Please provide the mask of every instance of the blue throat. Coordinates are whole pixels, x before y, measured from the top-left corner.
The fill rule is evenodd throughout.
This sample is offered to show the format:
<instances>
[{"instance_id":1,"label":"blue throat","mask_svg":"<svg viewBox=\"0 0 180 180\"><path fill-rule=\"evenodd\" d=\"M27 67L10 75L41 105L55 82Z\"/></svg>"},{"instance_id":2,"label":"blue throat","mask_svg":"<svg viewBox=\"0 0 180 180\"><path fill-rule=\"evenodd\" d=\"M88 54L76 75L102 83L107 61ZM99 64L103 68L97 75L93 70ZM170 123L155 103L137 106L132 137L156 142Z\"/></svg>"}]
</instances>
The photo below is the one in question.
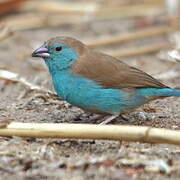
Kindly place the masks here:
<instances>
[{"instance_id":1,"label":"blue throat","mask_svg":"<svg viewBox=\"0 0 180 180\"><path fill-rule=\"evenodd\" d=\"M48 50L50 53L51 54L49 58L46 58L44 59L49 69L49 72L52 74L60 73L60 71L68 71L71 67L76 61L79 57L79 54L77 53L73 50L66 46L59 44L58 43L57 46L63 46L63 50L59 53L53 52L54 47L48 47ZM54 45L55 46L56 46L56 44Z\"/></svg>"}]
</instances>

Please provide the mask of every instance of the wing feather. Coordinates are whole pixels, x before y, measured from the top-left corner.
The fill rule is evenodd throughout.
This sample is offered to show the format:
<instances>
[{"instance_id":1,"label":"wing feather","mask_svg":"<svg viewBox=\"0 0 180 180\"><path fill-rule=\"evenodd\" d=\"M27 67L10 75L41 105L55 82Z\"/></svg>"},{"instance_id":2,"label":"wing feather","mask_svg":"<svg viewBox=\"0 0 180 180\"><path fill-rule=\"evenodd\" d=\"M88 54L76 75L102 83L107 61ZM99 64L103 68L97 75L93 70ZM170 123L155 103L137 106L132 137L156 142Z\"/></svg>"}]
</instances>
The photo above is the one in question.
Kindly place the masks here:
<instances>
[{"instance_id":1,"label":"wing feather","mask_svg":"<svg viewBox=\"0 0 180 180\"><path fill-rule=\"evenodd\" d=\"M144 87L163 88L167 88L167 86L166 86L151 76L140 70L136 68L132 67L113 57L105 54L86 49L86 52L82 54L75 64L72 68L72 72L86 78L92 79L94 81L106 88L114 88L118 89L125 88L140 88Z\"/></svg>"}]
</instances>

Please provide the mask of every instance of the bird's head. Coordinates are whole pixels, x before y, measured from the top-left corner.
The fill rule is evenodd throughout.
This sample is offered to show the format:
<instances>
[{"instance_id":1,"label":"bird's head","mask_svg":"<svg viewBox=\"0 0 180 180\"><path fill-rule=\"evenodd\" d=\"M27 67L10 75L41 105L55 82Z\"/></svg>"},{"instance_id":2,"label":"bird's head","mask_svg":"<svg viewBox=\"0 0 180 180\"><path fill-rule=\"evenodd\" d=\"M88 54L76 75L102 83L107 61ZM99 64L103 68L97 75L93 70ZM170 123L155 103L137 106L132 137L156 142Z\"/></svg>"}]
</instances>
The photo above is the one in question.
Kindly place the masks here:
<instances>
[{"instance_id":1,"label":"bird's head","mask_svg":"<svg viewBox=\"0 0 180 180\"><path fill-rule=\"evenodd\" d=\"M41 47L37 48L32 54L33 57L40 57L44 59L46 63L49 68L50 72L53 72L63 70L68 70L84 52L84 51L86 48L84 44L77 40L69 37L55 37L57 38L53 38L44 43Z\"/></svg>"}]
</instances>

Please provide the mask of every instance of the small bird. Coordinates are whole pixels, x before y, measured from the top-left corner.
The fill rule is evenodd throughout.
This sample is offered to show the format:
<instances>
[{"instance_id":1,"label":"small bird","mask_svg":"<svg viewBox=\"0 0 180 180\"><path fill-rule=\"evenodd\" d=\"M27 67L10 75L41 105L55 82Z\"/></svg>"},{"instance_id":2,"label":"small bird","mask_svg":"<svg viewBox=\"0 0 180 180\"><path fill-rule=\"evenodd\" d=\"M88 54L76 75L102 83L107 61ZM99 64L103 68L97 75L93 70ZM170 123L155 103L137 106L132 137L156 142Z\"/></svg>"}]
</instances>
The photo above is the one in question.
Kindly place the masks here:
<instances>
[{"instance_id":1,"label":"small bird","mask_svg":"<svg viewBox=\"0 0 180 180\"><path fill-rule=\"evenodd\" d=\"M86 111L93 113L100 114L104 117L106 116L104 123L108 123L113 119L123 113L128 112L152 100L165 97L172 96L180 97L180 90L170 88L139 69L132 67L111 56L98 52L91 49L81 42L71 37L55 37L45 42L42 46L35 50L32 54L33 57L39 57L43 58L48 68L52 78L53 85L58 96L70 103Z\"/></svg>"}]
</instances>

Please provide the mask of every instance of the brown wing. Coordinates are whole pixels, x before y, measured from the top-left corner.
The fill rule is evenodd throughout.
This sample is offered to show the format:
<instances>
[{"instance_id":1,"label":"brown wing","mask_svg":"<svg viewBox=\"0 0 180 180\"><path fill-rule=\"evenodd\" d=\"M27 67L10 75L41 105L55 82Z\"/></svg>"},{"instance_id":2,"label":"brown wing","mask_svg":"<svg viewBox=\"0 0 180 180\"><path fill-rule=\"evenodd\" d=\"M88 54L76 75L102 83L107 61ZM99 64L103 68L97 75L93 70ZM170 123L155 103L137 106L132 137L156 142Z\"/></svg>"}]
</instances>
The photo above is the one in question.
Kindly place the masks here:
<instances>
[{"instance_id":1,"label":"brown wing","mask_svg":"<svg viewBox=\"0 0 180 180\"><path fill-rule=\"evenodd\" d=\"M80 76L88 78L93 80L106 88L114 88L118 89L123 88L132 88L149 87L160 88L164 88L168 87L164 85L149 75L144 72L140 70L130 66L113 57L97 52L90 50L86 50L86 52L81 55L76 64L72 67L72 72L80 75Z\"/></svg>"}]
</instances>

